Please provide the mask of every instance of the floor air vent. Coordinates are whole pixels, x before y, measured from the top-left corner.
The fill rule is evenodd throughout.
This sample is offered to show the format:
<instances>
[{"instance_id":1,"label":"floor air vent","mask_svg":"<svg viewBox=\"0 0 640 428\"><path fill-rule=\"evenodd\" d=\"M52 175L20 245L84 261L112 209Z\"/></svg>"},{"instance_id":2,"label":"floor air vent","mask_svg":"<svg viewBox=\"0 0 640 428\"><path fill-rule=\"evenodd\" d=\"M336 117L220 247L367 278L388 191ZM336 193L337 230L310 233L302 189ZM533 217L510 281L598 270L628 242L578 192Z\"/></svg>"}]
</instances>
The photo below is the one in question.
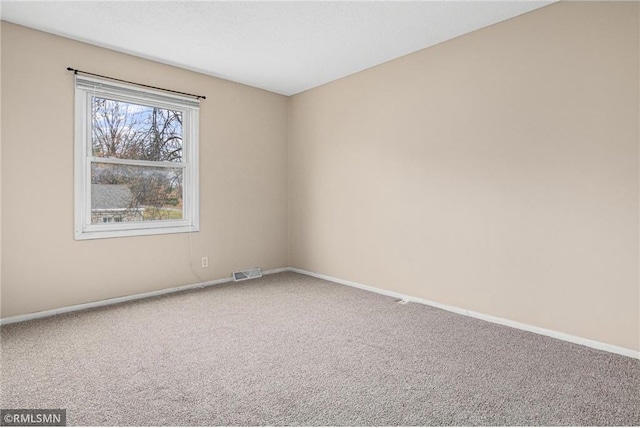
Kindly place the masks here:
<instances>
[{"instance_id":1,"label":"floor air vent","mask_svg":"<svg viewBox=\"0 0 640 428\"><path fill-rule=\"evenodd\" d=\"M234 281L241 281L256 278L262 277L262 275L261 268L253 268L246 270L233 272L233 277Z\"/></svg>"}]
</instances>

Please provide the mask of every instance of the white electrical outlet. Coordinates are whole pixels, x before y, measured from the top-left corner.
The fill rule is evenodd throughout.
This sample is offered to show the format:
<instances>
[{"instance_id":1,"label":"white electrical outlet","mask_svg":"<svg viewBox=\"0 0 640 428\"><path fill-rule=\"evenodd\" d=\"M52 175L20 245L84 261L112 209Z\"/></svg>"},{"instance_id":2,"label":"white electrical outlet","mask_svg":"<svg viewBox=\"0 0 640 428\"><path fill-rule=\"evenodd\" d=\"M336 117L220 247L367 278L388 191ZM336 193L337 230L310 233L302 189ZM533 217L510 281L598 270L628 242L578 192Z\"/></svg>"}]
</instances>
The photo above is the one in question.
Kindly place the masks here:
<instances>
[{"instance_id":1,"label":"white electrical outlet","mask_svg":"<svg viewBox=\"0 0 640 428\"><path fill-rule=\"evenodd\" d=\"M208 257L202 257L201 262L201 267L203 268L207 268L209 264Z\"/></svg>"}]
</instances>

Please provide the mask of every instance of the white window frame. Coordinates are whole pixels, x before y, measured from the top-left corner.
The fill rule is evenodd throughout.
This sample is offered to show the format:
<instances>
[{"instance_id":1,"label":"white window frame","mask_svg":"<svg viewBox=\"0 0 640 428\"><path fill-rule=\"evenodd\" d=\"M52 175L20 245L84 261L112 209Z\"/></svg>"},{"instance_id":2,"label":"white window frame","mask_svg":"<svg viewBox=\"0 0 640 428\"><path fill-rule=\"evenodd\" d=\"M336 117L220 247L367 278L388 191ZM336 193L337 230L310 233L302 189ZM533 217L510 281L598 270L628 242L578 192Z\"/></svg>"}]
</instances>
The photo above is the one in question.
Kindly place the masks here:
<instances>
[{"instance_id":1,"label":"white window frame","mask_svg":"<svg viewBox=\"0 0 640 428\"><path fill-rule=\"evenodd\" d=\"M199 231L199 173L198 169L199 133L199 101L194 99L100 79L76 75L75 94L75 173L74 177L75 239L79 240L193 232ZM169 109L182 112L183 118L183 162L161 162L93 157L91 141L91 99L94 95L114 100ZM91 162L102 163L106 163L138 166L183 168L183 220L169 220L126 222L91 223Z\"/></svg>"}]
</instances>

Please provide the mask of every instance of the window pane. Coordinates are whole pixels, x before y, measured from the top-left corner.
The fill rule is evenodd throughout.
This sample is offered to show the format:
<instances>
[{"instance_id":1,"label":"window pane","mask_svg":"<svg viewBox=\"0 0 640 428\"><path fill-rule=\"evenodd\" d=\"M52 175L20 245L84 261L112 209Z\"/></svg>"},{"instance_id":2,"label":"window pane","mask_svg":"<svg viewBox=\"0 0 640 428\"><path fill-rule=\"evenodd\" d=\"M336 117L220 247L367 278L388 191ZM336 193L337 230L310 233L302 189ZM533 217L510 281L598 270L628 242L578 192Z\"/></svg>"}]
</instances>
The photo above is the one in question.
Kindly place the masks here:
<instances>
[{"instance_id":1,"label":"window pane","mask_svg":"<svg viewBox=\"0 0 640 428\"><path fill-rule=\"evenodd\" d=\"M91 223L136 222L158 220L174 220L183 219L183 177L181 168L163 168L121 165L102 163L91 163Z\"/></svg>"},{"instance_id":2,"label":"window pane","mask_svg":"<svg viewBox=\"0 0 640 428\"><path fill-rule=\"evenodd\" d=\"M92 100L92 150L93 156L140 160L182 162L183 135L182 124L182 113L178 111L108 99L94 96Z\"/></svg>"}]
</instances>

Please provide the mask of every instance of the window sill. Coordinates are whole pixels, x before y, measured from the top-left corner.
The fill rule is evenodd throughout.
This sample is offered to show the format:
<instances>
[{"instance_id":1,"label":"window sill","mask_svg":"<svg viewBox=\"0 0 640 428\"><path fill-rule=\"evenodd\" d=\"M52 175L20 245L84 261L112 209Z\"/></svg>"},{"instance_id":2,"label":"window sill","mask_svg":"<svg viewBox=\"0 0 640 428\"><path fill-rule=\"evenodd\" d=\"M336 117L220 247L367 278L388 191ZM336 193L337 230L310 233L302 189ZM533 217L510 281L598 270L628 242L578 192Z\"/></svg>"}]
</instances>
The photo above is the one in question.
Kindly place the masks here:
<instances>
[{"instance_id":1,"label":"window sill","mask_svg":"<svg viewBox=\"0 0 640 428\"><path fill-rule=\"evenodd\" d=\"M158 235L169 234L198 232L200 227L194 226L171 226L169 227L151 227L136 229L103 230L76 231L75 236L75 240L86 240L112 238L141 236Z\"/></svg>"}]
</instances>

